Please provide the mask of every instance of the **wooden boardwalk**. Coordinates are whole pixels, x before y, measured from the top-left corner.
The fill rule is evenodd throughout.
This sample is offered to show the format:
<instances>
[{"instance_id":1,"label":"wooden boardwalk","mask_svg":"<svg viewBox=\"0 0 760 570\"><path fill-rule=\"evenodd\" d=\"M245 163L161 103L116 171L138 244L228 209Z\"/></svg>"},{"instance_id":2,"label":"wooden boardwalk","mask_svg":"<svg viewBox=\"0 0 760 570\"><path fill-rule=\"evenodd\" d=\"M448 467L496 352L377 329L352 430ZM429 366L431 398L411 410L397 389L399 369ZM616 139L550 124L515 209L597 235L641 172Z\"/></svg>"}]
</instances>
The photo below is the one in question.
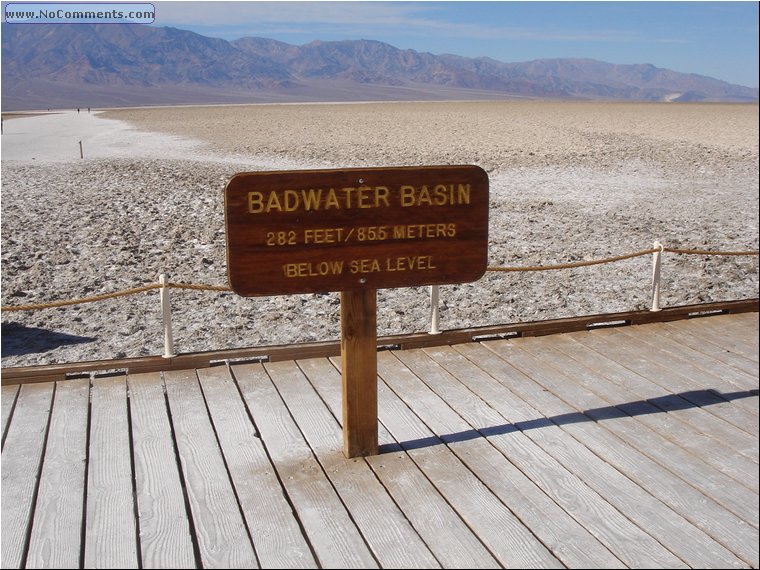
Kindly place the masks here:
<instances>
[{"instance_id":1,"label":"wooden boardwalk","mask_svg":"<svg viewBox=\"0 0 760 570\"><path fill-rule=\"evenodd\" d=\"M594 568L758 568L758 314L746 313L634 326L378 353L381 455L349 461L342 456L340 359L318 358L277 362L238 362L201 369L116 375L2 387L2 568L437 568Z\"/></svg>"}]
</instances>

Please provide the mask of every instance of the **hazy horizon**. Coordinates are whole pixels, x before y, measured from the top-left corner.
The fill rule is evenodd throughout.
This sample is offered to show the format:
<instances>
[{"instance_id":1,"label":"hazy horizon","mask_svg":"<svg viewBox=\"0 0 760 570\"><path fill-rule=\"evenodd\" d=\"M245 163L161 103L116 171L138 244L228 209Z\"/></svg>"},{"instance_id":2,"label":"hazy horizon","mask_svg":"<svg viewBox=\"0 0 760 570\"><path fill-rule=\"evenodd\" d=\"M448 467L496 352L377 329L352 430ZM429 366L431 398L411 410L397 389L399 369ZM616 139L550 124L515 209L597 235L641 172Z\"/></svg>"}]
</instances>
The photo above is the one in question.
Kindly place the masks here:
<instances>
[{"instance_id":1,"label":"hazy horizon","mask_svg":"<svg viewBox=\"0 0 760 570\"><path fill-rule=\"evenodd\" d=\"M385 42L398 48L438 54L446 53L468 57L488 57L507 63L549 58L587 58L618 64L648 64L684 73L694 73L753 88L758 88L758 2L516 2L504 1L482 2L339 2L327 1L293 2L245 1L209 2L155 1L156 17L153 25L182 28L207 36L230 40L253 36L264 37L298 45L317 40L367 39Z\"/></svg>"}]
</instances>

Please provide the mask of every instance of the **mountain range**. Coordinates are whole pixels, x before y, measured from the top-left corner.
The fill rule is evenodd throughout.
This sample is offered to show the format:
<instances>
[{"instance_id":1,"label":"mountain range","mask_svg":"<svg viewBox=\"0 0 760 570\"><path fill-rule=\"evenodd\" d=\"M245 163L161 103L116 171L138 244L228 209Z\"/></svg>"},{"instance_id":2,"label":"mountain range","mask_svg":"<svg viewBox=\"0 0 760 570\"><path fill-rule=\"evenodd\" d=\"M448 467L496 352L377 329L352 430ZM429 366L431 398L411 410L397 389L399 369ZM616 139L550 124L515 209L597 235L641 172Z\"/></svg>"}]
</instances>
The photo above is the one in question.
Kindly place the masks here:
<instances>
[{"instance_id":1,"label":"mountain range","mask_svg":"<svg viewBox=\"0 0 760 570\"><path fill-rule=\"evenodd\" d=\"M73 25L2 24L2 103L3 111L46 108L260 102L538 98L657 101L718 101L749 102L758 100L758 89L735 85L700 75L680 73L646 64L620 65L588 59L545 59L511 64L484 57L474 58L423 53L372 40L316 41L300 46L269 39L250 37L226 41L175 28L125 24Z\"/></svg>"}]
</instances>

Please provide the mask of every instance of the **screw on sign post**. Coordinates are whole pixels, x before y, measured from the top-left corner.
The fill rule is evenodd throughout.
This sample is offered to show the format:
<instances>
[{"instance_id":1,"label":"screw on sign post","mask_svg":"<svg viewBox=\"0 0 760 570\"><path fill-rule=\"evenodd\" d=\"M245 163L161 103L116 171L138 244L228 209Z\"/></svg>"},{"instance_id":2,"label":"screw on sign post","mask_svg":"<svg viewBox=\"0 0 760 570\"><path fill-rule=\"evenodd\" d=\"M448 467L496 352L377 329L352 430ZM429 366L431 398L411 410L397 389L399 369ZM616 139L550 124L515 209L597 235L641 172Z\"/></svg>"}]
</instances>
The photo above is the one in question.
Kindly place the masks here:
<instances>
[{"instance_id":1,"label":"screw on sign post","mask_svg":"<svg viewBox=\"0 0 760 570\"><path fill-rule=\"evenodd\" d=\"M486 271L488 234L488 176L479 166L390 167L386 168L255 172L235 174L225 188L228 278L231 288L242 297L341 291L341 352L342 356L344 452L347 457L374 455L378 452L377 386L376 290L385 288L462 283L479 280Z\"/></svg>"}]
</instances>

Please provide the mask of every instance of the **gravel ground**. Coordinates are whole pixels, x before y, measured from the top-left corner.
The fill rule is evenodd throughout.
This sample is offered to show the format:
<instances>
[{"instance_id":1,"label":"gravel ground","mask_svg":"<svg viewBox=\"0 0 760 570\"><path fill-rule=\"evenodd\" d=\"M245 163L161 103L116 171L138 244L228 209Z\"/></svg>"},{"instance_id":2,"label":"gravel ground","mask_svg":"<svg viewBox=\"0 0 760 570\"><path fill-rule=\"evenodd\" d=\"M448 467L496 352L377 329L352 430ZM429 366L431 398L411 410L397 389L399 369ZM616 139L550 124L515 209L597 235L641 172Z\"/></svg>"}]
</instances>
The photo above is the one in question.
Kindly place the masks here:
<instances>
[{"instance_id":1,"label":"gravel ground","mask_svg":"<svg viewBox=\"0 0 760 570\"><path fill-rule=\"evenodd\" d=\"M531 266L599 258L647 249L656 239L667 246L721 250L758 250L758 105L514 102L273 105L165 108L108 111L96 119L114 135L98 134L101 152L84 160L22 156L4 152L15 143L6 136L14 119L4 124L2 174L2 303L3 307L109 293L153 282L163 272L174 282L226 285L225 239L222 191L235 172L271 169L451 164L478 164L490 174L489 264ZM441 326L446 329L649 308L651 255L594 267L525 273L489 273L477 283L441 286ZM154 291L95 303L34 311L2 311L2 367L158 354L163 352L158 294ZM339 294L239 298L236 294L173 290L172 301L175 343L179 352L334 339L339 337ZM662 306L758 297L758 258L663 255ZM385 289L378 292L378 333L382 335L429 329L428 288Z\"/></svg>"}]
</instances>

